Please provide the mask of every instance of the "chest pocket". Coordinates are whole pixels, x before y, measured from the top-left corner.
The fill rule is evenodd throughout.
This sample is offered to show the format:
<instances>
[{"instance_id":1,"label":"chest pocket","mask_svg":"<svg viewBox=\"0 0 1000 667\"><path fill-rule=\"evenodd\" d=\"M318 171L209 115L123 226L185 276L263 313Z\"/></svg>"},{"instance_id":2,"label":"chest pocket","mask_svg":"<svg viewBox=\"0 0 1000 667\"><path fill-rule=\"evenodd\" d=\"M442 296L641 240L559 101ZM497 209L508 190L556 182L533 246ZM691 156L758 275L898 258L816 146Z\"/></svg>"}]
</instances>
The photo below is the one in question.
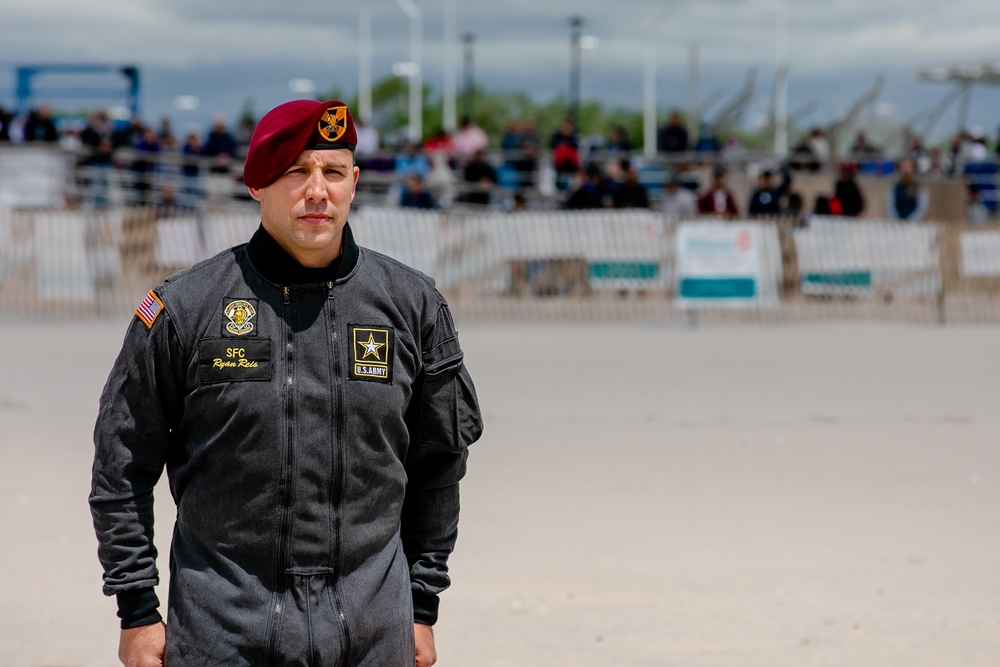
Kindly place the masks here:
<instances>
[{"instance_id":1,"label":"chest pocket","mask_svg":"<svg viewBox=\"0 0 1000 667\"><path fill-rule=\"evenodd\" d=\"M204 339L199 342L198 378L201 384L246 381L270 381L272 372L271 347L271 339L253 339L237 340L229 339Z\"/></svg>"}]
</instances>

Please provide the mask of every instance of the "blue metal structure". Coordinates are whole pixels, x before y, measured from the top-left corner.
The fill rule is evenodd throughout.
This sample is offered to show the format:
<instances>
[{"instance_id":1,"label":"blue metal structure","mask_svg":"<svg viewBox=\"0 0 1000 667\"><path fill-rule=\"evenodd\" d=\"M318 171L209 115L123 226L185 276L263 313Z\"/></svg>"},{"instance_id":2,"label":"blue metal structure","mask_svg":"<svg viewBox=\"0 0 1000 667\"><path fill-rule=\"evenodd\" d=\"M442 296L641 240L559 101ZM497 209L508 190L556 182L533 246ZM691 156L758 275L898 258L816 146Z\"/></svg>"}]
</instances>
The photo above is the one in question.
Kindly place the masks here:
<instances>
[{"instance_id":1,"label":"blue metal structure","mask_svg":"<svg viewBox=\"0 0 1000 667\"><path fill-rule=\"evenodd\" d=\"M120 73L127 81L126 98L127 104L133 116L139 115L140 76L138 68L133 65L119 66L91 64L44 64L18 67L16 71L16 106L15 113L19 115L25 111L33 95L32 83L37 74L89 74ZM56 90L57 95L77 97L100 95L108 95L110 91L106 89L73 89L61 88ZM51 96L53 91L47 90L46 95ZM115 95L120 91L113 91Z\"/></svg>"}]
</instances>

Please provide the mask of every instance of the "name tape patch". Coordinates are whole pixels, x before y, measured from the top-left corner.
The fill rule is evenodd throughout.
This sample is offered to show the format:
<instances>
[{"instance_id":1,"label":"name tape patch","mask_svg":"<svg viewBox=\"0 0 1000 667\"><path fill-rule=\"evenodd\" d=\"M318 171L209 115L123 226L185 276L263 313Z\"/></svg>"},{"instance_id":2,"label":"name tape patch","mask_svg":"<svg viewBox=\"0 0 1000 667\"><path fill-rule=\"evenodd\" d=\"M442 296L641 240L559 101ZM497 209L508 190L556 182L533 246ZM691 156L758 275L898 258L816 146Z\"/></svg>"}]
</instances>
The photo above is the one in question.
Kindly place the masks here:
<instances>
[{"instance_id":1,"label":"name tape patch","mask_svg":"<svg viewBox=\"0 0 1000 667\"><path fill-rule=\"evenodd\" d=\"M349 374L349 379L386 383L391 383L394 351L394 332L391 327L362 325L351 325L350 329L352 345L351 366Z\"/></svg>"},{"instance_id":2,"label":"name tape patch","mask_svg":"<svg viewBox=\"0 0 1000 667\"><path fill-rule=\"evenodd\" d=\"M272 372L271 351L271 340L255 338L237 341L232 339L204 339L199 342L199 356L198 375L200 384L240 381L270 381Z\"/></svg>"}]
</instances>

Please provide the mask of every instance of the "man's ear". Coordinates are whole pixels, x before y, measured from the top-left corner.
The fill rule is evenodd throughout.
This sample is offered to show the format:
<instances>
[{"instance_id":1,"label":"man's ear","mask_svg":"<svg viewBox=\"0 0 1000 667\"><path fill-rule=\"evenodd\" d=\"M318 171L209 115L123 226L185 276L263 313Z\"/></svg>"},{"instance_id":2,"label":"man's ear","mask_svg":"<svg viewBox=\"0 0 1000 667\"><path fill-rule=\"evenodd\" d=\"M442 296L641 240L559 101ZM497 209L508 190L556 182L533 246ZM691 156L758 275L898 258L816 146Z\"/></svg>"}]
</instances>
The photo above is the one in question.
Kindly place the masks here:
<instances>
[{"instance_id":1,"label":"man's ear","mask_svg":"<svg viewBox=\"0 0 1000 667\"><path fill-rule=\"evenodd\" d=\"M247 187L250 196L255 200L262 201L261 190L255 188Z\"/></svg>"}]
</instances>

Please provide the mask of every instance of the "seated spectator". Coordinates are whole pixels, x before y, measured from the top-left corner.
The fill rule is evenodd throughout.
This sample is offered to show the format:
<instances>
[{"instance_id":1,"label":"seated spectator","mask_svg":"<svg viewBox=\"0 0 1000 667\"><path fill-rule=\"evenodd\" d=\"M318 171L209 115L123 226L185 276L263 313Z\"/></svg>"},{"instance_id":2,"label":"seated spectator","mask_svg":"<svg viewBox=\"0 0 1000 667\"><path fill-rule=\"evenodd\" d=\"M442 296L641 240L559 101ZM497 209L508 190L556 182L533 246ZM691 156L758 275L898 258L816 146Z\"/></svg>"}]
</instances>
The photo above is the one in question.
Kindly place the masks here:
<instances>
[{"instance_id":1,"label":"seated spectator","mask_svg":"<svg viewBox=\"0 0 1000 667\"><path fill-rule=\"evenodd\" d=\"M698 199L698 209L700 214L729 218L735 218L740 214L734 198L726 183L726 169L717 165L713 171L713 179L711 187Z\"/></svg>"},{"instance_id":2,"label":"seated spectator","mask_svg":"<svg viewBox=\"0 0 1000 667\"><path fill-rule=\"evenodd\" d=\"M765 169L760 173L757 189L752 193L748 207L748 214L752 217L775 217L781 215L783 211L781 201L790 187L791 181L787 171L782 172L782 182L775 186L773 170Z\"/></svg>"},{"instance_id":3,"label":"seated spectator","mask_svg":"<svg viewBox=\"0 0 1000 667\"><path fill-rule=\"evenodd\" d=\"M491 191L498 181L496 170L487 162L484 152L480 150L476 152L463 169L463 181L471 187L459 198L462 202L487 205L491 202Z\"/></svg>"},{"instance_id":4,"label":"seated spectator","mask_svg":"<svg viewBox=\"0 0 1000 667\"><path fill-rule=\"evenodd\" d=\"M11 131L14 119L14 114L10 111L1 105L0 106L0 142L9 142L13 139Z\"/></svg>"},{"instance_id":5,"label":"seated spectator","mask_svg":"<svg viewBox=\"0 0 1000 667\"><path fill-rule=\"evenodd\" d=\"M599 168L595 165L589 165L586 170L575 175L571 194L563 204L562 208L569 210L597 209L606 207L612 203L607 195L605 184Z\"/></svg>"},{"instance_id":6,"label":"seated spectator","mask_svg":"<svg viewBox=\"0 0 1000 667\"><path fill-rule=\"evenodd\" d=\"M461 120L460 125L451 138L451 142L456 156L463 157L468 157L472 155L477 151L488 149L488 138L485 132L479 127L473 123L472 119L468 116L464 116Z\"/></svg>"},{"instance_id":7,"label":"seated spectator","mask_svg":"<svg viewBox=\"0 0 1000 667\"><path fill-rule=\"evenodd\" d=\"M572 174L580 171L579 140L573 118L567 114L563 119L558 130L550 137L549 146L553 153L553 164L558 174Z\"/></svg>"},{"instance_id":8,"label":"seated spectator","mask_svg":"<svg viewBox=\"0 0 1000 667\"><path fill-rule=\"evenodd\" d=\"M842 208L838 198L820 194L816 198L813 211L813 216L823 216L825 217L842 215Z\"/></svg>"},{"instance_id":9,"label":"seated spectator","mask_svg":"<svg viewBox=\"0 0 1000 667\"><path fill-rule=\"evenodd\" d=\"M49 106L43 104L37 109L30 110L23 128L23 140L26 142L37 142L54 143L59 141L59 134L51 115L51 110Z\"/></svg>"},{"instance_id":10,"label":"seated spectator","mask_svg":"<svg viewBox=\"0 0 1000 667\"><path fill-rule=\"evenodd\" d=\"M426 186L435 202L439 205L447 209L455 199L457 187L457 179L449 163L448 155L442 151L436 151L430 154L431 167L425 181Z\"/></svg>"},{"instance_id":11,"label":"seated spectator","mask_svg":"<svg viewBox=\"0 0 1000 667\"><path fill-rule=\"evenodd\" d=\"M684 126L679 112L673 110L668 119L668 123L659 130L657 137L657 147L659 152L676 153L682 153L687 151L689 146L689 137L687 129Z\"/></svg>"},{"instance_id":12,"label":"seated spectator","mask_svg":"<svg viewBox=\"0 0 1000 667\"><path fill-rule=\"evenodd\" d=\"M864 197L856 180L856 169L853 163L845 162L840 165L839 175L835 185L834 197L839 201L842 208L842 212L845 217L859 217L864 210L865 204Z\"/></svg>"},{"instance_id":13,"label":"seated spectator","mask_svg":"<svg viewBox=\"0 0 1000 667\"><path fill-rule=\"evenodd\" d=\"M512 119L508 123L500 143L501 150L505 152L515 151L519 149L521 144L521 135L520 124L516 119Z\"/></svg>"},{"instance_id":14,"label":"seated spectator","mask_svg":"<svg viewBox=\"0 0 1000 667\"><path fill-rule=\"evenodd\" d=\"M400 206L405 208L432 209L436 208L436 203L431 194L425 187L423 177L416 173L412 172L404 178L404 187L401 193L400 200Z\"/></svg>"},{"instance_id":15,"label":"seated spectator","mask_svg":"<svg viewBox=\"0 0 1000 667\"><path fill-rule=\"evenodd\" d=\"M831 155L831 149L829 141L821 128L813 128L810 133L807 141L810 151L821 168L825 167L829 163Z\"/></svg>"},{"instance_id":16,"label":"seated spectator","mask_svg":"<svg viewBox=\"0 0 1000 667\"><path fill-rule=\"evenodd\" d=\"M639 182L638 177L635 167L628 162L623 165L624 171L624 179L613 195L614 208L638 208L649 209L649 199L645 187Z\"/></svg>"},{"instance_id":17,"label":"seated spectator","mask_svg":"<svg viewBox=\"0 0 1000 667\"><path fill-rule=\"evenodd\" d=\"M210 131L206 137L202 151L203 155L213 159L209 171L216 174L228 174L232 162L237 150L236 140L227 128L225 118L220 115L215 115Z\"/></svg>"},{"instance_id":18,"label":"seated spectator","mask_svg":"<svg viewBox=\"0 0 1000 667\"><path fill-rule=\"evenodd\" d=\"M722 149L722 144L716 132L707 125L702 125L699 137L694 147L694 151L701 154L718 154Z\"/></svg>"},{"instance_id":19,"label":"seated spectator","mask_svg":"<svg viewBox=\"0 0 1000 667\"><path fill-rule=\"evenodd\" d=\"M402 153L397 156L395 162L395 171L398 176L403 177L414 173L423 179L429 173L430 167L428 160L417 145L411 142L406 142Z\"/></svg>"},{"instance_id":20,"label":"seated spectator","mask_svg":"<svg viewBox=\"0 0 1000 667\"><path fill-rule=\"evenodd\" d=\"M452 139L443 128L437 128L425 141L423 145L423 149L425 153L430 154L436 152L441 152L450 155L454 149Z\"/></svg>"},{"instance_id":21,"label":"seated spectator","mask_svg":"<svg viewBox=\"0 0 1000 667\"><path fill-rule=\"evenodd\" d=\"M619 124L613 129L610 137L605 146L607 150L622 153L630 153L633 149L632 143L628 137L625 128Z\"/></svg>"},{"instance_id":22,"label":"seated spectator","mask_svg":"<svg viewBox=\"0 0 1000 667\"><path fill-rule=\"evenodd\" d=\"M889 219L910 222L917 222L924 219L929 205L927 188L916 180L914 164L912 160L904 159L898 164L899 180L887 193L885 204L885 212Z\"/></svg>"},{"instance_id":23,"label":"seated spectator","mask_svg":"<svg viewBox=\"0 0 1000 667\"><path fill-rule=\"evenodd\" d=\"M967 189L967 193L968 197L966 205L966 222L973 225L984 224L990 222L990 214L988 210L981 200L979 189L973 184L968 184Z\"/></svg>"},{"instance_id":24,"label":"seated spectator","mask_svg":"<svg viewBox=\"0 0 1000 667\"><path fill-rule=\"evenodd\" d=\"M677 218L682 219L695 217L698 212L698 203L696 195L688 188L684 186L679 175L675 173L667 179L661 202L661 211L666 215Z\"/></svg>"}]
</instances>

